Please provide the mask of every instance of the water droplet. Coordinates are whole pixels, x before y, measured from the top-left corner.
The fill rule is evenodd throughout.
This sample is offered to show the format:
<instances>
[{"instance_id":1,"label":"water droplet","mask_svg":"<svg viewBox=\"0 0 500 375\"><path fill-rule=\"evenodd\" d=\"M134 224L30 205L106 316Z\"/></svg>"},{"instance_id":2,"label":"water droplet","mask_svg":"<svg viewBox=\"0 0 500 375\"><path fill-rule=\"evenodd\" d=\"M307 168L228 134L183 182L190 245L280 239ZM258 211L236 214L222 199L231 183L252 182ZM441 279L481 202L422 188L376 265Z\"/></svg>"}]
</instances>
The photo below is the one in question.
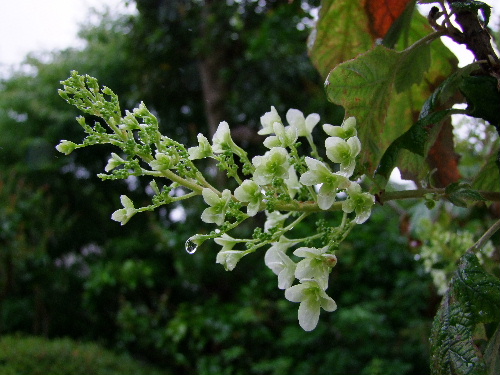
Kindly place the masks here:
<instances>
[{"instance_id":1,"label":"water droplet","mask_svg":"<svg viewBox=\"0 0 500 375\"><path fill-rule=\"evenodd\" d=\"M198 247L198 245L190 239L188 239L185 244L185 248L187 253L192 254L193 254L197 251Z\"/></svg>"}]
</instances>

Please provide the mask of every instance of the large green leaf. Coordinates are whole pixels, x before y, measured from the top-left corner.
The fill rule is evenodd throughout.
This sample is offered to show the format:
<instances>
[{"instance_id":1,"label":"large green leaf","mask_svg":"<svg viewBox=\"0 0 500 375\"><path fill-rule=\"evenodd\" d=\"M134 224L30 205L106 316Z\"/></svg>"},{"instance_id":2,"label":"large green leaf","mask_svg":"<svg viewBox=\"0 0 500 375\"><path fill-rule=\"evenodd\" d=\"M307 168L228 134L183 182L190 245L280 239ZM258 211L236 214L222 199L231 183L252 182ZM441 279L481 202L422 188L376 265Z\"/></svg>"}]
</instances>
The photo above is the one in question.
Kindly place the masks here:
<instances>
[{"instance_id":1,"label":"large green leaf","mask_svg":"<svg viewBox=\"0 0 500 375\"><path fill-rule=\"evenodd\" d=\"M344 107L348 116L355 116L358 124L358 135L363 145L361 161L368 173L373 172L378 165L384 152L392 142L410 128L415 121L425 101L444 78L453 71L456 61L453 55L438 41L434 41L432 45L426 44L417 45L399 52L378 46L352 60L342 63L330 72L326 84L326 88L329 100ZM430 31L425 18L417 14L413 21L408 40L412 44L424 37ZM422 177L425 173L425 166L421 166L421 160L412 160L410 155L405 165L397 165L404 169L413 169L416 176Z\"/></svg>"},{"instance_id":2,"label":"large green leaf","mask_svg":"<svg viewBox=\"0 0 500 375\"><path fill-rule=\"evenodd\" d=\"M431 336L431 367L433 375L485 375L489 373L488 366L496 366L496 361L488 357L488 365L481 352L475 343L473 333L476 326L483 323L496 322L500 321L500 280L489 274L481 267L475 254L467 252L461 259L457 270L450 284L450 288L444 298L434 321ZM495 350L496 346L492 343L493 347L491 350ZM493 336L494 341L499 339Z\"/></svg>"}]
</instances>

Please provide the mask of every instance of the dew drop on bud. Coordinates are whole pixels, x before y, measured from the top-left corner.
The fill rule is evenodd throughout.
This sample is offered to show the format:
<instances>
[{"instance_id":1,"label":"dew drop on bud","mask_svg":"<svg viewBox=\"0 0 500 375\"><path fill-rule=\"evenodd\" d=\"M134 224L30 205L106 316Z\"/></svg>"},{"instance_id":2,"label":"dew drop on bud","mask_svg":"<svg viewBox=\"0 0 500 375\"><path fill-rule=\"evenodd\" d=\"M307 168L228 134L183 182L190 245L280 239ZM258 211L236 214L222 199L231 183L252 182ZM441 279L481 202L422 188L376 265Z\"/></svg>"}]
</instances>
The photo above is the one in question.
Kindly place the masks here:
<instances>
[{"instance_id":1,"label":"dew drop on bud","mask_svg":"<svg viewBox=\"0 0 500 375\"><path fill-rule=\"evenodd\" d=\"M186 252L190 254L194 254L196 251L198 247L198 245L190 239L188 239L185 244L185 246Z\"/></svg>"}]
</instances>

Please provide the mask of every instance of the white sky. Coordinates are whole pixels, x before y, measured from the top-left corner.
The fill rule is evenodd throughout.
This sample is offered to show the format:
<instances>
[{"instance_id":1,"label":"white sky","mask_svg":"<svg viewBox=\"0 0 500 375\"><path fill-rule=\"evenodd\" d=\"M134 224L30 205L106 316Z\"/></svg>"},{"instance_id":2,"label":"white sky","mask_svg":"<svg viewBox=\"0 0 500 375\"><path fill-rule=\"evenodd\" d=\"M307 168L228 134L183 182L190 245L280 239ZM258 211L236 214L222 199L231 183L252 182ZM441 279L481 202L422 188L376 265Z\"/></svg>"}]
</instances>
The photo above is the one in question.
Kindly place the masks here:
<instances>
[{"instance_id":1,"label":"white sky","mask_svg":"<svg viewBox=\"0 0 500 375\"><path fill-rule=\"evenodd\" d=\"M79 29L79 25L86 21L91 7L101 10L108 6L112 13L129 13L136 11L133 3L126 8L124 0L0 0L0 71L5 71L14 64L19 64L29 52L49 51L58 49L62 49L72 46L77 47L78 43L76 35Z\"/></svg>"}]
</instances>

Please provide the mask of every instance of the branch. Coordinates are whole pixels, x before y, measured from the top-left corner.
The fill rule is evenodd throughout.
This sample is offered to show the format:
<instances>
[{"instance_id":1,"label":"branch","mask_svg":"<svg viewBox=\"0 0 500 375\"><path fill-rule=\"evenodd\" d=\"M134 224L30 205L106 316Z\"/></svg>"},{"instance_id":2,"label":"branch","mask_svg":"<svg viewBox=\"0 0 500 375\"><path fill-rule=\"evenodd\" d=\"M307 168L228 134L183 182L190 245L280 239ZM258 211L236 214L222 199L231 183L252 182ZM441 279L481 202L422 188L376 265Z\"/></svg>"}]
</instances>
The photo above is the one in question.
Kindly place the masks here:
<instances>
[{"instance_id":1,"label":"branch","mask_svg":"<svg viewBox=\"0 0 500 375\"><path fill-rule=\"evenodd\" d=\"M467 48L474 54L476 60L480 61L485 60L487 63L480 65L484 70L494 76L498 79L500 76L500 61L491 44L491 37L487 29L482 24L474 12L467 10L455 11L455 17L456 21L463 31L459 34L455 33L448 33L449 37L459 44L465 44ZM453 9L453 3L463 2L463 0L448 0L448 2Z\"/></svg>"},{"instance_id":2,"label":"branch","mask_svg":"<svg viewBox=\"0 0 500 375\"><path fill-rule=\"evenodd\" d=\"M500 220L499 220L493 224L485 233L471 248L466 251L468 252L477 253L479 250L483 248L486 243L500 228Z\"/></svg>"},{"instance_id":3,"label":"branch","mask_svg":"<svg viewBox=\"0 0 500 375\"><path fill-rule=\"evenodd\" d=\"M406 190L402 191L383 192L380 194L376 195L377 203L378 201L381 205L389 201L395 200L406 199L411 199L422 198L429 194L433 194L443 198L447 198L448 196L445 192L445 188L433 188L429 189ZM487 200L492 201L500 201L500 192L482 191L477 191L481 196Z\"/></svg>"}]
</instances>

